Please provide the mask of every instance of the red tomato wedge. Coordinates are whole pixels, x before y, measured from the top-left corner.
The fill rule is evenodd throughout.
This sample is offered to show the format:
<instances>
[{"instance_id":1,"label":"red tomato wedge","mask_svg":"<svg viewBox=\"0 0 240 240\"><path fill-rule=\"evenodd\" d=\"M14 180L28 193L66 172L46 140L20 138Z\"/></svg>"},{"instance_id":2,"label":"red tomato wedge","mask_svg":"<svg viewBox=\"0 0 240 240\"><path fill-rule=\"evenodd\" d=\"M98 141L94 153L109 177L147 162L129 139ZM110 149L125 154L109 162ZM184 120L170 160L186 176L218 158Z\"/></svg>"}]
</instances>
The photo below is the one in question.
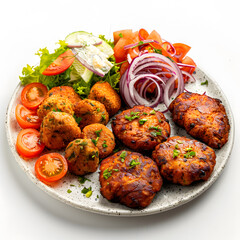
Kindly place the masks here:
<instances>
[{"instance_id":1,"label":"red tomato wedge","mask_svg":"<svg viewBox=\"0 0 240 240\"><path fill-rule=\"evenodd\" d=\"M157 31L153 30L149 35L147 38L148 39L154 40L158 42L158 44L156 43L152 43L152 44L155 48L155 45L162 45L162 41L161 37Z\"/></svg>"},{"instance_id":2,"label":"red tomato wedge","mask_svg":"<svg viewBox=\"0 0 240 240\"><path fill-rule=\"evenodd\" d=\"M63 156L58 153L50 153L42 156L36 161L35 165L35 169L36 177L41 181L45 183L49 183L57 181L62 178L66 175L68 169L68 165L66 160Z\"/></svg>"},{"instance_id":3,"label":"red tomato wedge","mask_svg":"<svg viewBox=\"0 0 240 240\"><path fill-rule=\"evenodd\" d=\"M56 75L60 74L65 71L71 66L74 61L75 58L73 53L70 49L68 50L62 54L51 64L44 70L42 74L48 76Z\"/></svg>"},{"instance_id":4,"label":"red tomato wedge","mask_svg":"<svg viewBox=\"0 0 240 240\"><path fill-rule=\"evenodd\" d=\"M114 56L116 60L117 63L119 63L126 60L127 58L128 51L126 50L124 50L124 46L131 44L132 44L132 40L129 38L120 38L116 45L114 47Z\"/></svg>"},{"instance_id":5,"label":"red tomato wedge","mask_svg":"<svg viewBox=\"0 0 240 240\"><path fill-rule=\"evenodd\" d=\"M131 29L125 29L127 30L122 30L113 32L114 44L115 45L119 40L119 39L124 37L125 38L129 38L127 37L132 36L133 33Z\"/></svg>"},{"instance_id":6,"label":"red tomato wedge","mask_svg":"<svg viewBox=\"0 0 240 240\"><path fill-rule=\"evenodd\" d=\"M140 41L141 40L146 40L148 38L149 34L145 29L140 29L138 33Z\"/></svg>"},{"instance_id":7,"label":"red tomato wedge","mask_svg":"<svg viewBox=\"0 0 240 240\"><path fill-rule=\"evenodd\" d=\"M40 127L41 123L41 121L38 116L36 111L27 109L26 107L20 104L19 103L16 107L15 112L16 119L21 128L25 129L28 128L32 128L37 129Z\"/></svg>"},{"instance_id":8,"label":"red tomato wedge","mask_svg":"<svg viewBox=\"0 0 240 240\"><path fill-rule=\"evenodd\" d=\"M187 54L191 48L191 47L185 44L181 43L174 43L173 45L176 51L176 56L179 62L183 61L182 60Z\"/></svg>"},{"instance_id":9,"label":"red tomato wedge","mask_svg":"<svg viewBox=\"0 0 240 240\"><path fill-rule=\"evenodd\" d=\"M46 86L40 83L30 83L23 88L21 95L21 101L23 105L27 108L32 109L36 109L42 102L47 96L47 94L48 90Z\"/></svg>"},{"instance_id":10,"label":"red tomato wedge","mask_svg":"<svg viewBox=\"0 0 240 240\"><path fill-rule=\"evenodd\" d=\"M40 142L40 132L35 129L27 128L29 129L24 129L20 131L17 138L16 149L18 153L24 157L28 157L30 158L38 156L43 150L44 149L44 145L41 143Z\"/></svg>"}]
</instances>

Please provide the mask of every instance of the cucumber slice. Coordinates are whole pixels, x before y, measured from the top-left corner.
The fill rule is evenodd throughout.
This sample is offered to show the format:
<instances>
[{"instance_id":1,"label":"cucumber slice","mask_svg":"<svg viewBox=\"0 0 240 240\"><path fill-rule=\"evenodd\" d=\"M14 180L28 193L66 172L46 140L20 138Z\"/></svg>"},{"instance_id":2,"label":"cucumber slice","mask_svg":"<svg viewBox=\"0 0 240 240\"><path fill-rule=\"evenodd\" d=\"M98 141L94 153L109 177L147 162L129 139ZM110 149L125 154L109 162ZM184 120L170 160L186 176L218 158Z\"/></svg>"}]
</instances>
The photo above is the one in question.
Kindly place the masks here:
<instances>
[{"instance_id":1,"label":"cucumber slice","mask_svg":"<svg viewBox=\"0 0 240 240\"><path fill-rule=\"evenodd\" d=\"M65 40L67 43L72 45L81 43L82 44L89 44L93 45L97 43L102 42L101 44L97 45L95 45L100 51L104 53L107 57L108 58L113 55L114 52L111 46L103 40L95 36L90 33L83 31L78 31L70 34L65 38Z\"/></svg>"},{"instance_id":2,"label":"cucumber slice","mask_svg":"<svg viewBox=\"0 0 240 240\"><path fill-rule=\"evenodd\" d=\"M73 66L73 70L71 72L71 76L70 74L71 81L78 80L80 76L87 84L90 81L93 75L93 72L89 70L85 67L77 60L75 59L72 65Z\"/></svg>"}]
</instances>

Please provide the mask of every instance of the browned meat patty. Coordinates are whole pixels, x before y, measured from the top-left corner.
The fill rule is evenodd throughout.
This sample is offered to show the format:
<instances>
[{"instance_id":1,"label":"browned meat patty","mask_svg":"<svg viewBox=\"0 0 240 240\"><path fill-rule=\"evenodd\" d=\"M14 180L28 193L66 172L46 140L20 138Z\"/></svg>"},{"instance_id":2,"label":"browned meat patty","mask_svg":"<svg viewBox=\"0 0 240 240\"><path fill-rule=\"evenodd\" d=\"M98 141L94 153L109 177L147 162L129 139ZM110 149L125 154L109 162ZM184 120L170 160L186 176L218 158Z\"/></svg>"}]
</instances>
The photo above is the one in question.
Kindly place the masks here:
<instances>
[{"instance_id":1,"label":"browned meat patty","mask_svg":"<svg viewBox=\"0 0 240 240\"><path fill-rule=\"evenodd\" d=\"M62 112L54 112L52 111L47 114L44 118L41 125L40 130L40 140L45 144L47 148L52 149L60 149L66 147L69 142L81 136L81 131L72 115Z\"/></svg>"},{"instance_id":2,"label":"browned meat patty","mask_svg":"<svg viewBox=\"0 0 240 240\"><path fill-rule=\"evenodd\" d=\"M97 82L91 89L90 93L88 97L90 99L96 100L102 103L105 107L110 116L112 116L118 112L120 110L121 106L121 101L120 97L117 93L111 86L108 82Z\"/></svg>"},{"instance_id":3,"label":"browned meat patty","mask_svg":"<svg viewBox=\"0 0 240 240\"><path fill-rule=\"evenodd\" d=\"M101 187L100 191L103 196L110 201L114 202L118 202L132 208L143 208L148 206L152 201L156 193L161 190L162 183L162 179L159 173L158 167L154 161L148 157L143 156L139 153L127 151L120 151L102 161L100 167L100 176L99 176Z\"/></svg>"},{"instance_id":4,"label":"browned meat patty","mask_svg":"<svg viewBox=\"0 0 240 240\"><path fill-rule=\"evenodd\" d=\"M173 136L175 137L169 137L167 141L158 145L152 155L153 158L159 167L161 176L171 182L183 185L189 185L193 182L200 180L206 181L210 176L214 168L216 162L215 160L216 158L214 150L203 143L193 140L189 139L185 137Z\"/></svg>"},{"instance_id":5,"label":"browned meat patty","mask_svg":"<svg viewBox=\"0 0 240 240\"><path fill-rule=\"evenodd\" d=\"M67 159L69 171L77 175L83 175L94 172L97 170L99 163L99 155L98 148L94 145L90 139L77 139L69 143L65 151L65 158Z\"/></svg>"},{"instance_id":6,"label":"browned meat patty","mask_svg":"<svg viewBox=\"0 0 240 240\"><path fill-rule=\"evenodd\" d=\"M152 150L160 143L164 141L169 137L170 133L170 126L164 115L160 112L153 109L149 107L141 106L136 106L131 109L126 110L119 114L113 119L112 124L112 128L114 133L117 137L120 140L127 146L132 149L140 152Z\"/></svg>"},{"instance_id":7,"label":"browned meat patty","mask_svg":"<svg viewBox=\"0 0 240 240\"><path fill-rule=\"evenodd\" d=\"M100 158L104 158L111 154L115 147L115 138L113 134L110 129L108 129L105 125L96 123L97 124L91 124L83 128L82 133L82 138L87 139L91 139L95 146L97 146L97 147L99 151L99 156Z\"/></svg>"},{"instance_id":8,"label":"browned meat patty","mask_svg":"<svg viewBox=\"0 0 240 240\"><path fill-rule=\"evenodd\" d=\"M228 140L228 136L230 127L227 115L225 109L220 100L212 98L208 96L195 93L186 92L181 94L170 104L169 109L172 113L173 121L182 127L186 129L187 133L199 140L202 141L208 145L213 148L221 148Z\"/></svg>"}]
</instances>

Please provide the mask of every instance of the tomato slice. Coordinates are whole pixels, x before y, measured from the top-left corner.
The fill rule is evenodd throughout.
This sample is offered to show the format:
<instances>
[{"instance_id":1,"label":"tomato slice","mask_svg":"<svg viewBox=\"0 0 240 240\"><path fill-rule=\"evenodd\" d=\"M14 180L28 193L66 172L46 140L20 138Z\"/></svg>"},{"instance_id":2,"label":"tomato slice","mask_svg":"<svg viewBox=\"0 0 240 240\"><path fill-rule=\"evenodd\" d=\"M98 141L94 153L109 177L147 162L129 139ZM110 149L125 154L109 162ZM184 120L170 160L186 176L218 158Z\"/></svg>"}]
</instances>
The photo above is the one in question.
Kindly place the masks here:
<instances>
[{"instance_id":1,"label":"tomato slice","mask_svg":"<svg viewBox=\"0 0 240 240\"><path fill-rule=\"evenodd\" d=\"M185 44L181 43L174 43L173 45L176 51L176 56L179 62L183 61L182 60L187 54L191 48L191 47Z\"/></svg>"},{"instance_id":2,"label":"tomato slice","mask_svg":"<svg viewBox=\"0 0 240 240\"><path fill-rule=\"evenodd\" d=\"M20 104L19 103L16 107L15 113L16 119L21 128L26 129L26 128L30 128L39 129L40 125L41 125L41 121L38 116L36 111L27 109L26 107Z\"/></svg>"},{"instance_id":3,"label":"tomato slice","mask_svg":"<svg viewBox=\"0 0 240 240\"><path fill-rule=\"evenodd\" d=\"M70 49L68 50L62 54L51 64L41 73L44 75L49 76L56 75L60 74L65 71L71 66L75 59L73 52Z\"/></svg>"},{"instance_id":4,"label":"tomato slice","mask_svg":"<svg viewBox=\"0 0 240 240\"><path fill-rule=\"evenodd\" d=\"M130 38L128 37L132 36L133 33L131 29L124 29L126 30L121 30L113 32L114 44L115 46L116 44L120 38L124 37L125 38Z\"/></svg>"},{"instance_id":5,"label":"tomato slice","mask_svg":"<svg viewBox=\"0 0 240 240\"><path fill-rule=\"evenodd\" d=\"M68 165L66 160L63 156L58 153L50 153L42 156L36 161L35 165L35 169L36 177L41 181L45 183L49 183L54 182L62 178L66 175L68 169Z\"/></svg>"},{"instance_id":6,"label":"tomato slice","mask_svg":"<svg viewBox=\"0 0 240 240\"><path fill-rule=\"evenodd\" d=\"M139 39L142 40L146 40L148 38L149 34L146 30L142 28L141 30L140 28L138 35L139 35Z\"/></svg>"},{"instance_id":7,"label":"tomato slice","mask_svg":"<svg viewBox=\"0 0 240 240\"><path fill-rule=\"evenodd\" d=\"M32 109L36 109L42 102L47 96L47 94L48 90L46 86L40 83L33 83L26 85L23 89L21 95L21 101L23 105L27 108Z\"/></svg>"},{"instance_id":8,"label":"tomato slice","mask_svg":"<svg viewBox=\"0 0 240 240\"><path fill-rule=\"evenodd\" d=\"M41 143L40 142L40 132L35 129L27 128L29 129L24 129L20 131L17 138L16 149L20 155L21 155L25 157L35 157L39 155L43 150L45 146Z\"/></svg>"}]
</instances>

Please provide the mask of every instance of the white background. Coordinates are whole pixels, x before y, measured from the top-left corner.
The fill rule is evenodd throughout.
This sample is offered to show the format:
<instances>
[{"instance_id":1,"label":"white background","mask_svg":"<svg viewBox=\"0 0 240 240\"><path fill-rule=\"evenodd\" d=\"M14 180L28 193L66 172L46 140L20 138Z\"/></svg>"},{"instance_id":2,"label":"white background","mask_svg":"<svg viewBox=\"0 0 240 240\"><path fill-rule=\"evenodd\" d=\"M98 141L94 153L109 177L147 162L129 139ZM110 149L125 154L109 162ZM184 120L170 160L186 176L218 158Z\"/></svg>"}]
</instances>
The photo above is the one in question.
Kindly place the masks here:
<instances>
[{"instance_id":1,"label":"white background","mask_svg":"<svg viewBox=\"0 0 240 240\"><path fill-rule=\"evenodd\" d=\"M228 239L235 240L240 239L240 183L239 179L240 159L240 110L239 106L240 86L240 79L239 75L240 67L240 32L239 28L240 20L238 0L198 1L180 1L176 0L160 1L123 1L94 1L70 1L44 1L9 1L1 1L0 24L1 28L0 87L0 121L0 235L0 239L124 239L159 239L174 240L178 239L193 240L211 239L215 240ZM230 103L235 119L235 144L230 159L221 176L208 191L193 201L183 206L167 212L151 216L132 218L109 217L81 211L66 205L52 198L35 186L28 178L20 168L9 150L4 127L6 107L14 90L19 81L18 77L22 69L27 63L31 65L36 64L37 58L34 54L39 48L47 46L52 47L59 39L63 39L67 34L79 30L92 31L95 35L102 34L111 37L114 30L130 28L137 30L143 27L149 31L156 29L162 37L172 42L184 42L192 47L189 54L201 68L216 80L224 91Z\"/></svg>"}]
</instances>

